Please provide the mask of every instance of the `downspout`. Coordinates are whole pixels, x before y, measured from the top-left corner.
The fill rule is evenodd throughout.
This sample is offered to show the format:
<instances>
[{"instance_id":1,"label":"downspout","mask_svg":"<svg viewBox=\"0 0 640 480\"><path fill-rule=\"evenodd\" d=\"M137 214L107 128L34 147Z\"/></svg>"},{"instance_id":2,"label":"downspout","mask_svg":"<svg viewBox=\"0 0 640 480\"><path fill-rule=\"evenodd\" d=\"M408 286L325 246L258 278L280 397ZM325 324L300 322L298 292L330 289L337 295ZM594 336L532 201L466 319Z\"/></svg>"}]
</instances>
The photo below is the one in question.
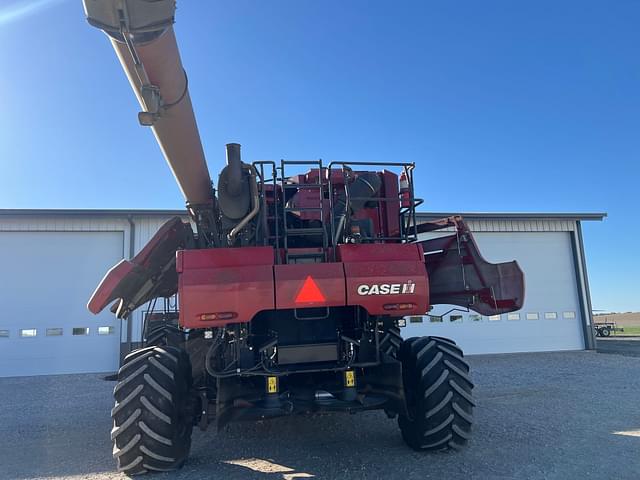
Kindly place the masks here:
<instances>
[{"instance_id":1,"label":"downspout","mask_svg":"<svg viewBox=\"0 0 640 480\"><path fill-rule=\"evenodd\" d=\"M574 224L574 230L570 232L576 283L581 320L581 329L583 334L584 346L585 350L592 350L596 348L595 342L593 334L592 321L590 302L587 298L587 289L585 284L586 272L584 269L584 252L581 245L579 232L580 228L580 222L576 220Z\"/></svg>"},{"instance_id":2,"label":"downspout","mask_svg":"<svg viewBox=\"0 0 640 480\"><path fill-rule=\"evenodd\" d=\"M133 221L133 217L130 213L127 217L127 220L129 224L130 229L129 242L129 259L132 259L135 255L135 232L136 234L135 222Z\"/></svg>"},{"instance_id":3,"label":"downspout","mask_svg":"<svg viewBox=\"0 0 640 480\"><path fill-rule=\"evenodd\" d=\"M586 306L589 326L588 332L588 339L591 348L596 348L596 345L593 328L593 309L591 301L591 297L586 260L586 255L582 232L582 225L581 221L577 221L577 238L579 246L583 276L584 286L587 304Z\"/></svg>"},{"instance_id":4,"label":"downspout","mask_svg":"<svg viewBox=\"0 0 640 480\"><path fill-rule=\"evenodd\" d=\"M132 324L133 320L132 313L131 311L126 318L127 325L126 326L126 352L122 352L122 342L121 345L121 351L120 358L121 364L125 355L129 354L132 350ZM127 215L127 219L129 226L129 259L132 259L135 255L135 240L136 228L135 223L131 214Z\"/></svg>"}]
</instances>

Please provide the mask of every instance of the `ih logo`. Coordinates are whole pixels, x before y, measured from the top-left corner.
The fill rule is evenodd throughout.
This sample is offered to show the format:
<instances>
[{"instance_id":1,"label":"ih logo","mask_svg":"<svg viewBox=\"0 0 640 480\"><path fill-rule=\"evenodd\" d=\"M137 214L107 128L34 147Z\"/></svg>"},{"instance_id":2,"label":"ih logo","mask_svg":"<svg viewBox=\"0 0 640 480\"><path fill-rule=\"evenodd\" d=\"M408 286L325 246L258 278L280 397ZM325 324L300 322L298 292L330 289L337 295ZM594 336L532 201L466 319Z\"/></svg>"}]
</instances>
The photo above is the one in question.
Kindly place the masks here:
<instances>
[{"instance_id":1,"label":"ih logo","mask_svg":"<svg viewBox=\"0 0 640 480\"><path fill-rule=\"evenodd\" d=\"M306 277L304 284L296 296L295 303L314 303L325 302L326 300L325 296L324 296L316 283L310 275Z\"/></svg>"},{"instance_id":2,"label":"ih logo","mask_svg":"<svg viewBox=\"0 0 640 480\"><path fill-rule=\"evenodd\" d=\"M410 294L414 294L415 288L415 284L410 279L407 283L379 284L362 284L357 287L357 293L362 296L373 295L387 295Z\"/></svg>"}]
</instances>

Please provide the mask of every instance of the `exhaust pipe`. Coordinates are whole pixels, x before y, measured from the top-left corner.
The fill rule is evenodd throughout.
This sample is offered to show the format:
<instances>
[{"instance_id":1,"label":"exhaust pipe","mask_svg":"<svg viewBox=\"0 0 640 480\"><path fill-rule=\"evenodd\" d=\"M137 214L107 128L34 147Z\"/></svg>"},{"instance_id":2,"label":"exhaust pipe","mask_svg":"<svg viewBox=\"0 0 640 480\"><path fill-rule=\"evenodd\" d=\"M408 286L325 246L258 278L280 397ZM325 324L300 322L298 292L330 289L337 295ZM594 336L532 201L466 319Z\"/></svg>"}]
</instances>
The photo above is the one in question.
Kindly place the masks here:
<instances>
[{"instance_id":1,"label":"exhaust pipe","mask_svg":"<svg viewBox=\"0 0 640 480\"><path fill-rule=\"evenodd\" d=\"M241 192L242 186L241 184L242 180L242 166L240 150L241 149L241 145L237 143L226 144L226 161L228 172L226 179L227 183L227 192L232 196L237 196Z\"/></svg>"},{"instance_id":2,"label":"exhaust pipe","mask_svg":"<svg viewBox=\"0 0 640 480\"><path fill-rule=\"evenodd\" d=\"M244 218L250 210L252 199L251 185L250 178L252 173L250 165L242 164L240 153L241 145L236 143L230 143L226 145L226 160L227 164L221 171L219 175L217 188L218 205L224 217L234 223Z\"/></svg>"}]
</instances>

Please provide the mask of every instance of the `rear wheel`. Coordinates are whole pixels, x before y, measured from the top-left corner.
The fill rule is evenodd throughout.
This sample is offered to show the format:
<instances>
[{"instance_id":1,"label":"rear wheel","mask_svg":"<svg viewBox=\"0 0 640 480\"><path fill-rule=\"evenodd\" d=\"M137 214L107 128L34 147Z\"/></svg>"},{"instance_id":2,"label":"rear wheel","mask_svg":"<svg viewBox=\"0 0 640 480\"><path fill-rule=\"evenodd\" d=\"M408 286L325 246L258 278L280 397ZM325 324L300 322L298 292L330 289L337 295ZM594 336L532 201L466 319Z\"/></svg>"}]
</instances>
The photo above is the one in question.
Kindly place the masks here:
<instances>
[{"instance_id":1,"label":"rear wheel","mask_svg":"<svg viewBox=\"0 0 640 480\"><path fill-rule=\"evenodd\" d=\"M190 405L191 369L186 353L178 348L152 346L135 351L128 355L118 373L118 382L114 390L115 405L111 413L114 425L110 435L113 442L113 456L117 460L118 470L130 475L140 474L149 471L167 471L180 468L186 460L190 449L193 418Z\"/></svg>"},{"instance_id":2,"label":"rear wheel","mask_svg":"<svg viewBox=\"0 0 640 480\"><path fill-rule=\"evenodd\" d=\"M169 346L181 348L184 344L185 338L183 331L176 326L168 324L162 324L153 326L145 334L144 346Z\"/></svg>"},{"instance_id":3,"label":"rear wheel","mask_svg":"<svg viewBox=\"0 0 640 480\"><path fill-rule=\"evenodd\" d=\"M601 329L602 335L604 337L609 337L611 334L611 330L609 327L605 327Z\"/></svg>"},{"instance_id":4,"label":"rear wheel","mask_svg":"<svg viewBox=\"0 0 640 480\"><path fill-rule=\"evenodd\" d=\"M387 330L380 341L380 350L384 353L394 358L398 358L398 353L402 344L403 340L400 331L401 330L397 327L394 326L387 329Z\"/></svg>"},{"instance_id":5,"label":"rear wheel","mask_svg":"<svg viewBox=\"0 0 640 480\"><path fill-rule=\"evenodd\" d=\"M404 387L409 415L399 417L398 421L404 441L414 450L443 450L463 446L470 439L474 402L472 396L473 384L470 379L468 366L463 357L462 350L451 340L440 337L410 338L402 344L399 357L402 362Z\"/></svg>"}]
</instances>

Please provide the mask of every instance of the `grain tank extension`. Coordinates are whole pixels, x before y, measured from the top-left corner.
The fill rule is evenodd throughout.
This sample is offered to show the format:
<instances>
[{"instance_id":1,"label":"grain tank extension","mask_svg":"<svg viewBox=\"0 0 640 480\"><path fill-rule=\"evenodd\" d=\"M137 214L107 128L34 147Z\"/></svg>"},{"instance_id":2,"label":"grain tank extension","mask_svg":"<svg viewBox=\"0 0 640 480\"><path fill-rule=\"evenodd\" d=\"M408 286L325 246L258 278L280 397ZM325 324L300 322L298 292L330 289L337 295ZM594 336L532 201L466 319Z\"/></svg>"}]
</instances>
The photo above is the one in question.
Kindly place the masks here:
<instances>
[{"instance_id":1,"label":"grain tank extension","mask_svg":"<svg viewBox=\"0 0 640 480\"><path fill-rule=\"evenodd\" d=\"M380 163L303 161L242 161L239 143L226 145L226 165L219 174L214 190L206 163L173 28L175 8L174 0L83 0L88 22L107 33L141 106L139 122L151 128L184 195L191 223L177 217L167 222L135 257L115 265L106 275L87 304L94 314L108 307L121 319L137 308L158 299L177 298L145 318L144 346L128 355L118 373L111 435L119 470L132 474L180 468L188 457L192 428L222 427L230 421L263 419L299 413L380 410L398 421L403 440L415 450L441 450L462 447L470 437L473 409L472 384L462 350L451 340L435 336L403 339L400 330L407 316L426 314L433 304L450 304L490 315L521 309L524 298L524 278L516 262L490 264L483 259L469 230L459 215L418 225L413 184L413 162Z\"/></svg>"}]
</instances>

